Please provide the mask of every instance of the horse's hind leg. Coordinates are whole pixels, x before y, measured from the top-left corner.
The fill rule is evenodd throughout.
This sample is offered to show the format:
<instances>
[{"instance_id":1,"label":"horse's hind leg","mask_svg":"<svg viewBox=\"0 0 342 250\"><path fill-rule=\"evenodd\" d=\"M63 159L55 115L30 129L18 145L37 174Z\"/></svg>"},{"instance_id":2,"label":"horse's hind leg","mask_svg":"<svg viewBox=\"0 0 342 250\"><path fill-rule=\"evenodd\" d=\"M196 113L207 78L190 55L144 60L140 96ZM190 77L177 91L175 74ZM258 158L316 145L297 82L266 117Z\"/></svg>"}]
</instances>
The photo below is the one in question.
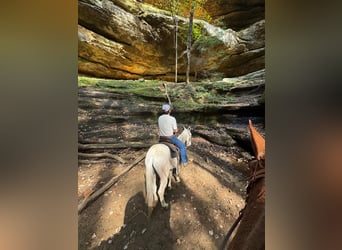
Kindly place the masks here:
<instances>
[{"instance_id":1,"label":"horse's hind leg","mask_svg":"<svg viewBox=\"0 0 342 250\"><path fill-rule=\"evenodd\" d=\"M154 205L157 204L158 200L157 191L157 185L153 185L153 193L154 201ZM156 174L154 174L153 177L153 183L156 183Z\"/></svg>"},{"instance_id":2,"label":"horse's hind leg","mask_svg":"<svg viewBox=\"0 0 342 250\"><path fill-rule=\"evenodd\" d=\"M180 182L180 178L178 172L177 174L177 170L175 175L174 175L176 182Z\"/></svg>"},{"instance_id":3,"label":"horse's hind leg","mask_svg":"<svg viewBox=\"0 0 342 250\"><path fill-rule=\"evenodd\" d=\"M171 169L168 176L168 188L171 189L171 184L172 178L173 170Z\"/></svg>"},{"instance_id":4,"label":"horse's hind leg","mask_svg":"<svg viewBox=\"0 0 342 250\"><path fill-rule=\"evenodd\" d=\"M178 158L173 158L172 161L173 170L172 172L176 181L176 182L180 182L179 171L179 169Z\"/></svg>"},{"instance_id":5,"label":"horse's hind leg","mask_svg":"<svg viewBox=\"0 0 342 250\"><path fill-rule=\"evenodd\" d=\"M161 178L160 181L160 185L158 191L159 198L161 203L162 207L167 208L168 208L168 204L165 202L164 198L164 194L167 183L168 177L164 177L166 178Z\"/></svg>"}]
</instances>

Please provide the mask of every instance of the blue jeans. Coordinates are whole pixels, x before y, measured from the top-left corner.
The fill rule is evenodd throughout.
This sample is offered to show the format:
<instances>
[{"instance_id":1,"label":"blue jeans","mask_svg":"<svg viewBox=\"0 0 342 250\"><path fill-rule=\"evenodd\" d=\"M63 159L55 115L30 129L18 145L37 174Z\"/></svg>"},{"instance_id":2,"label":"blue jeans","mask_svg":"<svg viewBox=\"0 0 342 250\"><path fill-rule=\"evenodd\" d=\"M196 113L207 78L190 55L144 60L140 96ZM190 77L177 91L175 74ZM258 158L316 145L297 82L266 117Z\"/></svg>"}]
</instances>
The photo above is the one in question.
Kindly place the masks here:
<instances>
[{"instance_id":1,"label":"blue jeans","mask_svg":"<svg viewBox=\"0 0 342 250\"><path fill-rule=\"evenodd\" d=\"M183 163L187 163L188 161L186 150L185 144L175 136L172 136L170 139L171 143L177 146L180 150L180 154L181 162Z\"/></svg>"}]
</instances>

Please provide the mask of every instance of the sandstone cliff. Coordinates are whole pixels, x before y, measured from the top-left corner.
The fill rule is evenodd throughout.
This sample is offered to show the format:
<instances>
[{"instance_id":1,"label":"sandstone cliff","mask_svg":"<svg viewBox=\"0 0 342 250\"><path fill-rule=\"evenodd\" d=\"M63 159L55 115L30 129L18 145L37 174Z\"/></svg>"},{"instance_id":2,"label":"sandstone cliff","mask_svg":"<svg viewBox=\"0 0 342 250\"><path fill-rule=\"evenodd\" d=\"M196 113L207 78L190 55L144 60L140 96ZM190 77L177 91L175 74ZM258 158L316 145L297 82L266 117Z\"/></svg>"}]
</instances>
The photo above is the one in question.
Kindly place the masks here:
<instances>
[{"instance_id":1,"label":"sandstone cliff","mask_svg":"<svg viewBox=\"0 0 342 250\"><path fill-rule=\"evenodd\" d=\"M79 59L78 66L80 74L105 78L122 79L153 79L174 80L175 58L173 20L167 12L156 9L150 5L135 1L117 0L78 0L79 11L78 42L79 49L78 54ZM226 25L227 29L195 19L196 28L200 33L192 47L191 75L193 80L217 75L222 78L244 75L264 68L264 24L263 2L258 1L240 6L241 11L231 11L238 6L236 3L229 6L223 1L207 1L208 10L216 20L228 22L239 15L243 20L237 25ZM180 28L178 51L178 78L181 82L185 79L186 59L184 52L186 47L184 39L181 39L181 33L186 31L187 19L180 18L179 24ZM249 18L243 18L250 12Z\"/></svg>"}]
</instances>

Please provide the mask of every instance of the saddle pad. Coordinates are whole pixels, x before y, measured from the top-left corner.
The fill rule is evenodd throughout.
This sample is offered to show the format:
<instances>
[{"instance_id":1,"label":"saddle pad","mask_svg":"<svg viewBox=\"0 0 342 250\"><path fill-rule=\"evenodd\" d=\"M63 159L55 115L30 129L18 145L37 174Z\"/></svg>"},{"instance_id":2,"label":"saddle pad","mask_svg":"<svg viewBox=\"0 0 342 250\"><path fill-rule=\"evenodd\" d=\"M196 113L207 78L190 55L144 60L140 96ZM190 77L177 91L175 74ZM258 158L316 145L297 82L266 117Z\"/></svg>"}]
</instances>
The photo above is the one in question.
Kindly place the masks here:
<instances>
[{"instance_id":1,"label":"saddle pad","mask_svg":"<svg viewBox=\"0 0 342 250\"><path fill-rule=\"evenodd\" d=\"M171 154L171 158L177 158L178 156L178 151L179 151L178 147L171 143L164 141L160 140L159 143L167 145L170 149Z\"/></svg>"}]
</instances>

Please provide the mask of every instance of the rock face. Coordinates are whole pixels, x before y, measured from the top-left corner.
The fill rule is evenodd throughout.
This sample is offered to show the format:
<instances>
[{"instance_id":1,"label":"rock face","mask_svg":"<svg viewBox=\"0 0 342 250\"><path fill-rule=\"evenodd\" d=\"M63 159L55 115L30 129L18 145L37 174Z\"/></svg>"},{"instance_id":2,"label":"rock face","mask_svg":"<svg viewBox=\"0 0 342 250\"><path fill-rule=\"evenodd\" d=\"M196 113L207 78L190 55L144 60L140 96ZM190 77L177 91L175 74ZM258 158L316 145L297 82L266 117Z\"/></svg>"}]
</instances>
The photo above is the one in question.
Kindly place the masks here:
<instances>
[{"instance_id":1,"label":"rock face","mask_svg":"<svg viewBox=\"0 0 342 250\"><path fill-rule=\"evenodd\" d=\"M173 19L166 12L154 8L149 5L134 1L116 0L78 0L79 13L78 40L79 73L97 77L120 79L137 79L141 78L150 79L174 80L175 64L175 53ZM203 21L195 20L197 29L201 34L192 46L191 79L210 77L216 74L222 78L242 75L259 70L264 68L264 20L262 15L256 19L251 18L245 22L244 26L255 20L260 20L239 31L217 27ZM186 33L187 20L180 17L179 24L178 55L178 81L184 81L186 69L185 40L181 38L181 32ZM216 3L208 7L211 11L215 11ZM222 17L226 14L217 11Z\"/></svg>"},{"instance_id":2,"label":"rock face","mask_svg":"<svg viewBox=\"0 0 342 250\"><path fill-rule=\"evenodd\" d=\"M220 26L237 30L245 29L254 23L265 19L265 0L248 0L250 1L232 0L228 1L224 0L207 0L205 4L205 8L209 15L214 19L214 23Z\"/></svg>"}]
</instances>

